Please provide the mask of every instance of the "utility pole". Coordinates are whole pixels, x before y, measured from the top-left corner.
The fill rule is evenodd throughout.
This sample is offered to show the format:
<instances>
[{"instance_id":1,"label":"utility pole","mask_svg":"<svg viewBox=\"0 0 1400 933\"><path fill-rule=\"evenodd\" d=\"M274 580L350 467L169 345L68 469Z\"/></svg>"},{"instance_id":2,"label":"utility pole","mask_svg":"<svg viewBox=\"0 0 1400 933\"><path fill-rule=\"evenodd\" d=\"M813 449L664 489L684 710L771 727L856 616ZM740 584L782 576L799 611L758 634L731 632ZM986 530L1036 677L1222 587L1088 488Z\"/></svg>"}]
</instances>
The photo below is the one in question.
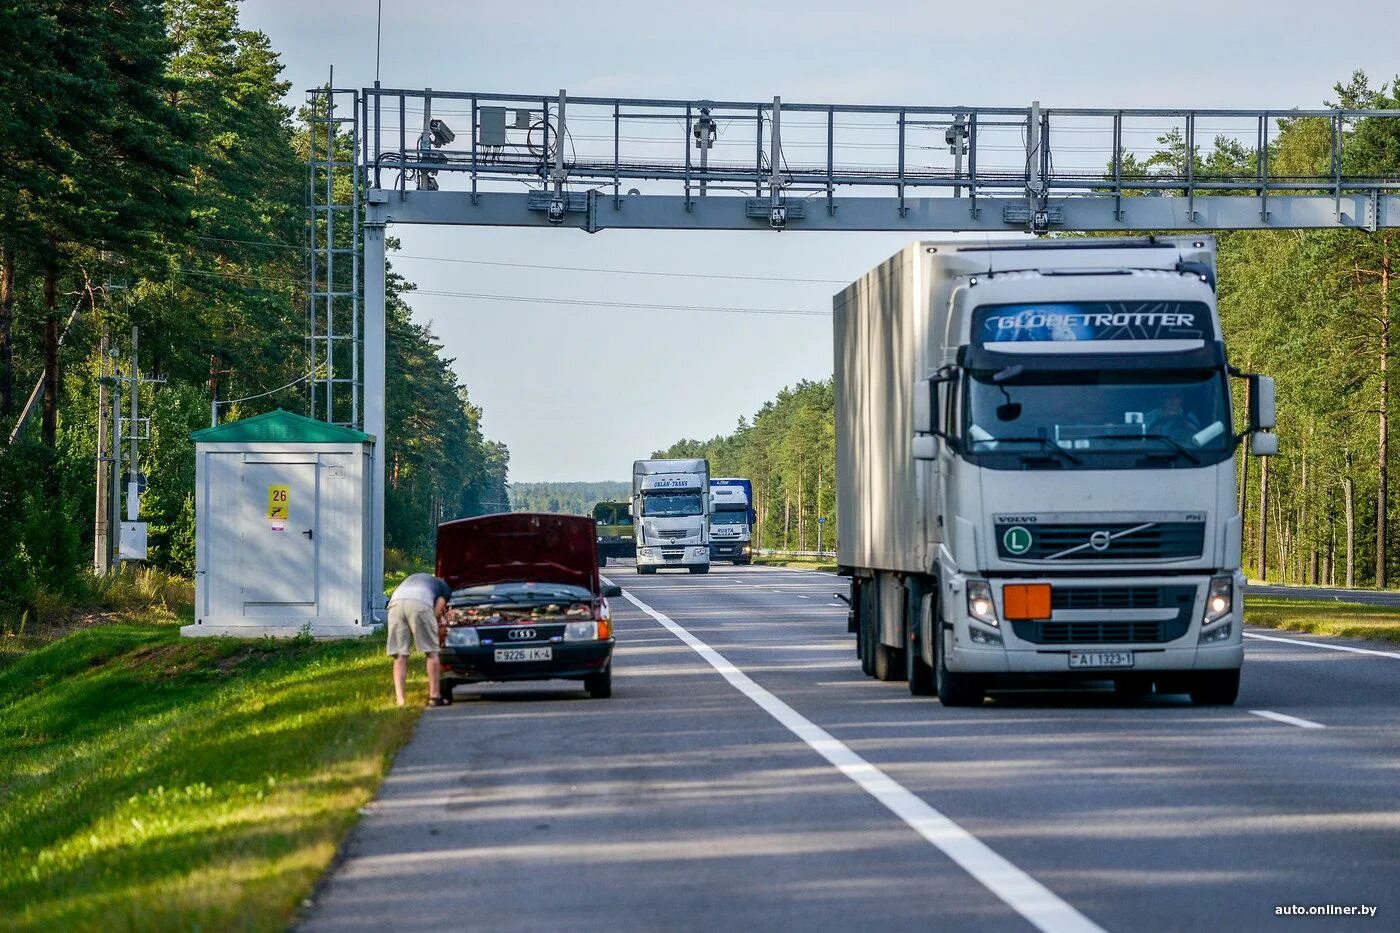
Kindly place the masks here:
<instances>
[{"instance_id":1,"label":"utility pole","mask_svg":"<svg viewBox=\"0 0 1400 933\"><path fill-rule=\"evenodd\" d=\"M700 115L695 125L693 132L696 147L700 153L700 167L701 177L699 185L699 194L704 197L707 193L707 180L708 152L712 147L716 138L716 126L709 107L701 106Z\"/></svg>"},{"instance_id":2,"label":"utility pole","mask_svg":"<svg viewBox=\"0 0 1400 933\"><path fill-rule=\"evenodd\" d=\"M952 124L945 135L945 139L954 158L954 175L955 181L962 178L963 170L963 160L968 151L967 142L967 115L961 113L956 115ZM953 192L953 198L961 197L962 185L954 183Z\"/></svg>"},{"instance_id":3,"label":"utility pole","mask_svg":"<svg viewBox=\"0 0 1400 933\"><path fill-rule=\"evenodd\" d=\"M109 369L111 364L108 358L109 340L107 331L104 325L99 345L100 371L97 416L96 473L96 497L94 525L93 563L96 574L104 575L110 570L111 547L108 498L112 487L110 483L111 473L108 452L107 407L109 403Z\"/></svg>"},{"instance_id":4,"label":"utility pole","mask_svg":"<svg viewBox=\"0 0 1400 933\"><path fill-rule=\"evenodd\" d=\"M120 414L122 399L122 379L120 369L116 362L119 357L114 349L111 353L112 363L112 396L110 408L110 424L108 434L109 453L107 466L109 495L107 504L108 550L108 566L114 568L120 565L121 507L121 493L119 482L121 473Z\"/></svg>"},{"instance_id":5,"label":"utility pole","mask_svg":"<svg viewBox=\"0 0 1400 933\"><path fill-rule=\"evenodd\" d=\"M139 334L137 326L133 325L131 341L131 378L130 417L128 433L129 445L127 495L126 505L127 521L134 522L138 520L140 495L137 446L139 385L140 379L138 357L138 346Z\"/></svg>"}]
</instances>

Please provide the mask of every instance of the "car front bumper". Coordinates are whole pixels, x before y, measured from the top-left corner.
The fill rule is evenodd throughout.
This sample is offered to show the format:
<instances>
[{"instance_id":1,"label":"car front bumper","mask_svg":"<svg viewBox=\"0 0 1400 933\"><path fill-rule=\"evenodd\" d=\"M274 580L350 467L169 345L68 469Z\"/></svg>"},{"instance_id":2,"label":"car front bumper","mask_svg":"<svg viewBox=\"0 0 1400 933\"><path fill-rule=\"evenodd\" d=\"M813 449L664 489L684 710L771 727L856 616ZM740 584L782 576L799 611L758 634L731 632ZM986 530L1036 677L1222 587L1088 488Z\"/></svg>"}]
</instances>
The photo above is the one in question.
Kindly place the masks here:
<instances>
[{"instance_id":1,"label":"car front bumper","mask_svg":"<svg viewBox=\"0 0 1400 933\"><path fill-rule=\"evenodd\" d=\"M581 642L492 644L472 647L444 646L440 652L443 678L459 682L564 679L580 679L609 669L615 639ZM496 648L531 648L551 646L553 656L549 661L499 662L495 660Z\"/></svg>"}]
</instances>

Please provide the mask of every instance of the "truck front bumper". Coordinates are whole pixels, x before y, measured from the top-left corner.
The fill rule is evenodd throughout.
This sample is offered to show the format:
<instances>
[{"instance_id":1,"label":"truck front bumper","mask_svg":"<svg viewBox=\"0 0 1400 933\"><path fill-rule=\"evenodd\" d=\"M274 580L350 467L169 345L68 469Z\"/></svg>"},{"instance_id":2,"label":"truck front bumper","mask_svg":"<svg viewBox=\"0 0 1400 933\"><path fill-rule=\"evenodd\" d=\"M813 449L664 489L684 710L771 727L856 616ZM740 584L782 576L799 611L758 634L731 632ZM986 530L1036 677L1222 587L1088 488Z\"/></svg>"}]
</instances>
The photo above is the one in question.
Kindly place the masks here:
<instances>
[{"instance_id":1,"label":"truck front bumper","mask_svg":"<svg viewBox=\"0 0 1400 933\"><path fill-rule=\"evenodd\" d=\"M1101 680L1136 672L1179 672L1240 669L1243 661L1243 576L1235 573L1231 611L1208 625L1203 623L1211 574L1185 576L1012 578L991 580L997 625L973 617L968 611L964 578L956 577L943 589L947 607L940 626L947 667L952 672L999 674L1059 675L1067 679ZM1006 619L1003 589L1007 584L1046 583L1065 592L1054 598L1051 619L1031 622ZM1071 655L1114 655L1117 662L1130 659L1130 666L1071 667Z\"/></svg>"},{"instance_id":2,"label":"truck front bumper","mask_svg":"<svg viewBox=\"0 0 1400 933\"><path fill-rule=\"evenodd\" d=\"M749 542L740 540L730 541L712 541L710 545L710 555L712 559L740 560L750 557Z\"/></svg>"},{"instance_id":3,"label":"truck front bumper","mask_svg":"<svg viewBox=\"0 0 1400 933\"><path fill-rule=\"evenodd\" d=\"M662 545L658 546L644 546L636 548L636 558L638 567L649 566L661 567L668 566L682 567L699 566L708 566L710 562L710 548L706 545Z\"/></svg>"}]
</instances>

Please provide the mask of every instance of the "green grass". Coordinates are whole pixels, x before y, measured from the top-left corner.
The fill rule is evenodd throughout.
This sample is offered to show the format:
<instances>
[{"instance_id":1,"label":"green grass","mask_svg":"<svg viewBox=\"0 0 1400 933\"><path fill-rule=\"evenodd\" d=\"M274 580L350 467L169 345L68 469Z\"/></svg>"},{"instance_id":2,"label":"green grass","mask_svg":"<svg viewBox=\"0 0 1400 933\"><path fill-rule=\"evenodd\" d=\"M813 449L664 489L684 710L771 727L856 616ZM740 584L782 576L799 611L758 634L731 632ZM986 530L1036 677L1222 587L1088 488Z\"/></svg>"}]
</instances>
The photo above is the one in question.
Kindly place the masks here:
<instances>
[{"instance_id":1,"label":"green grass","mask_svg":"<svg viewBox=\"0 0 1400 933\"><path fill-rule=\"evenodd\" d=\"M418 709L393 707L389 668L379 639L333 642L179 638L175 624L105 624L73 631L0 669L0 927L25 929L180 930L283 930L334 856L338 844L376 790L394 755L411 731Z\"/></svg>"},{"instance_id":2,"label":"green grass","mask_svg":"<svg viewBox=\"0 0 1400 933\"><path fill-rule=\"evenodd\" d=\"M836 572L837 566L834 562L828 562L812 559L804 559L780 557L764 557L756 556L752 558L753 564L763 566L785 567L799 569L832 572Z\"/></svg>"},{"instance_id":3,"label":"green grass","mask_svg":"<svg viewBox=\"0 0 1400 933\"><path fill-rule=\"evenodd\" d=\"M1400 642L1400 609L1370 605L1249 595L1245 598L1245 624L1300 632L1344 637Z\"/></svg>"}]
</instances>

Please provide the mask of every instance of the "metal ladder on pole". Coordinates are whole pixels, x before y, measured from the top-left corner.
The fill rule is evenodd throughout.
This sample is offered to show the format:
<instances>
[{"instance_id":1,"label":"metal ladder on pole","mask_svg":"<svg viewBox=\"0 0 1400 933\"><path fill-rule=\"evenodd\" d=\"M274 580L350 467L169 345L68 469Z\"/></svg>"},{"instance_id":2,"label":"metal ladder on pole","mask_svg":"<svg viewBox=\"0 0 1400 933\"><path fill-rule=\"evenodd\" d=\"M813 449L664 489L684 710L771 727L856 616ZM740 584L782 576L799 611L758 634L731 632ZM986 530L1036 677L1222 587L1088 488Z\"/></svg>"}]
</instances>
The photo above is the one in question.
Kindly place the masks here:
<instances>
[{"instance_id":1,"label":"metal ladder on pole","mask_svg":"<svg viewBox=\"0 0 1400 933\"><path fill-rule=\"evenodd\" d=\"M356 90L335 88L333 70L325 87L309 91L309 149L307 165L308 305L309 414L314 418L358 429L362 427L361 377L362 331L361 207L362 171L360 123L356 118L363 101Z\"/></svg>"}]
</instances>

